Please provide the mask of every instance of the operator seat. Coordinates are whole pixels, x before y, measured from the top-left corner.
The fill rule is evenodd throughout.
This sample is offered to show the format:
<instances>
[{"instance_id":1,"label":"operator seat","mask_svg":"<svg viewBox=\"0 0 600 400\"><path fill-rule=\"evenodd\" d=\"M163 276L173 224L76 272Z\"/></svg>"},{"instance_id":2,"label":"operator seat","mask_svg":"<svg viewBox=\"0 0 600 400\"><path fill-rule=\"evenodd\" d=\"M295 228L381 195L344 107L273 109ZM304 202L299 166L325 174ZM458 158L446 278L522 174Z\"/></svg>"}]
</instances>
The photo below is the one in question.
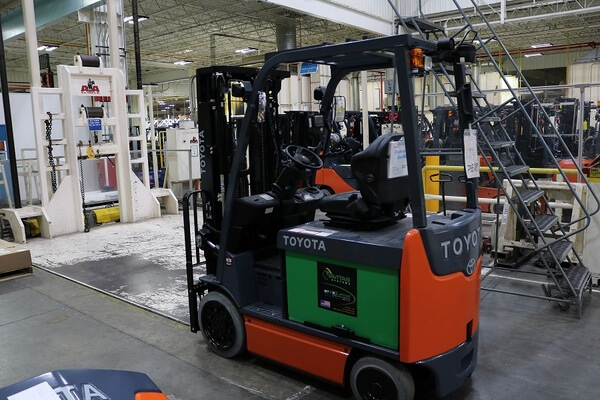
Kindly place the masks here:
<instances>
[{"instance_id":1,"label":"operator seat","mask_svg":"<svg viewBox=\"0 0 600 400\"><path fill-rule=\"evenodd\" d=\"M337 194L323 198L320 203L320 208L330 220L325 222L327 225L359 230L371 230L390 225L405 217L404 212L409 201L409 178L406 172L406 155L401 134L385 134L373 141L369 147L353 156L351 160L352 174L357 182L359 190Z\"/></svg>"}]
</instances>

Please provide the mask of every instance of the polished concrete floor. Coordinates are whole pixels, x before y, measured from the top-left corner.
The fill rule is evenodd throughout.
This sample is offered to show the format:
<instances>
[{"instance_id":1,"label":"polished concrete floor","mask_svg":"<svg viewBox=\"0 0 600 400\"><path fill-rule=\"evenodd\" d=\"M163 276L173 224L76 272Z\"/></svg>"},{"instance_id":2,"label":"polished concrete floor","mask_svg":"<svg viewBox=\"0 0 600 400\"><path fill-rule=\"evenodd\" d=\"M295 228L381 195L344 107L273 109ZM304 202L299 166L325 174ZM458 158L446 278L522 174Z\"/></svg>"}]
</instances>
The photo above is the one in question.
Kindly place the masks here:
<instances>
[{"instance_id":1,"label":"polished concrete floor","mask_svg":"<svg viewBox=\"0 0 600 400\"><path fill-rule=\"evenodd\" d=\"M200 335L192 334L187 326L128 304L44 271L35 268L33 276L0 283L0 387L53 369L70 368L112 368L142 371L149 375L172 400L217 399L347 399L351 397L344 391L250 356L235 360L224 360L208 351ZM564 313L546 301L482 292L481 308L480 358L477 370L465 386L449 399L600 399L600 339L600 301L597 293L587 295L583 320L577 320L571 311ZM527 286L522 281L489 281L491 285Z\"/></svg>"}]
</instances>

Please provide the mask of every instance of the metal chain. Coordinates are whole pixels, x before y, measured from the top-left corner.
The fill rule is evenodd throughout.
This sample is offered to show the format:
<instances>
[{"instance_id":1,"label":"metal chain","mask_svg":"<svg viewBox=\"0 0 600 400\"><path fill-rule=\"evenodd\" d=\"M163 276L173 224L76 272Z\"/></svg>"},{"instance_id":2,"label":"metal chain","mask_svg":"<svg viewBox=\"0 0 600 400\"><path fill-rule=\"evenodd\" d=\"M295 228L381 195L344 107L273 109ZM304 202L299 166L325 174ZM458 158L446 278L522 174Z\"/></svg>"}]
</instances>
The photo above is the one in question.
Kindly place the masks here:
<instances>
[{"instance_id":1,"label":"metal chain","mask_svg":"<svg viewBox=\"0 0 600 400\"><path fill-rule=\"evenodd\" d=\"M84 219L84 232L89 232L90 228L86 214L85 195L84 179L83 166L83 157L81 153L81 148L83 144L80 142L78 146L79 148L79 153L78 162L80 178L80 188L82 203L82 208Z\"/></svg>"},{"instance_id":2,"label":"metal chain","mask_svg":"<svg viewBox=\"0 0 600 400\"><path fill-rule=\"evenodd\" d=\"M57 192L57 178L55 160L54 161L52 142L52 124L53 118L51 112L47 112L48 118L45 122L46 126L46 139L48 142L48 161L51 168L51 182L53 193Z\"/></svg>"},{"instance_id":3,"label":"metal chain","mask_svg":"<svg viewBox=\"0 0 600 400\"><path fill-rule=\"evenodd\" d=\"M82 207L85 208L85 195L83 167L82 159L83 159L81 152L82 143L80 143L79 148L79 155L78 159L80 178L80 187L82 202Z\"/></svg>"}]
</instances>

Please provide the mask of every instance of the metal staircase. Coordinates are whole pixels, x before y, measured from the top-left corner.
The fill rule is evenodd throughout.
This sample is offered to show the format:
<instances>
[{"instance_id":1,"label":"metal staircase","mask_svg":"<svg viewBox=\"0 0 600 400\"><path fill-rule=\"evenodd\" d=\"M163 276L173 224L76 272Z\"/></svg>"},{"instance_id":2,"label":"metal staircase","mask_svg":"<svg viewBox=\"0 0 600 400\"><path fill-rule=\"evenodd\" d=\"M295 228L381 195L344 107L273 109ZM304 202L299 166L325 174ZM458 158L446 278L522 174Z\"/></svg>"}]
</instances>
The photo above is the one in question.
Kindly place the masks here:
<instances>
[{"instance_id":1,"label":"metal staircase","mask_svg":"<svg viewBox=\"0 0 600 400\"><path fill-rule=\"evenodd\" d=\"M457 98L463 90L472 90L474 117L471 127L478 130L478 145L481 158L490 168L498 188L506 197L503 216L497 213L496 228L502 223L501 219L510 208L517 216L519 236L528 244L525 249L519 249L520 256L511 269L498 264L497 253L493 264L482 280L497 271L504 270L514 274L520 272L538 275L545 279L541 282L542 294L525 291L504 290L482 283L482 290L518 295L555 301L564 311L574 304L577 308L577 316L582 317L582 297L585 290L591 290L591 273L583 264L580 254L573 247L573 238L589 226L591 217L600 210L600 203L575 159L534 92L475 0L471 0L474 14L490 35L483 39L457 0L453 1L464 20L465 25L452 36L448 36L442 28L422 18L400 16L394 6L389 2L398 16L397 25L427 40L452 40L460 44L471 44L477 51L478 57L486 57L509 89L511 97L499 105L491 105L466 66L468 80L461 85L452 83L453 69L440 63L433 66L430 73L453 107L457 107ZM581 217L572 219L566 223L558 217L545 192L534 178L528 166L515 146L516 137L511 137L502 123L516 114L521 114L547 158L558 171L573 196L577 208L581 210ZM570 182L546 140L550 136L554 138L563 155L576 166L582 185L587 185L596 203L592 211L588 210L574 183ZM527 101L523 100L512 87L487 46L493 41L497 44L518 75L526 92ZM542 272L520 267L527 261L535 259ZM538 111L535 117L527 111L534 108Z\"/></svg>"}]
</instances>

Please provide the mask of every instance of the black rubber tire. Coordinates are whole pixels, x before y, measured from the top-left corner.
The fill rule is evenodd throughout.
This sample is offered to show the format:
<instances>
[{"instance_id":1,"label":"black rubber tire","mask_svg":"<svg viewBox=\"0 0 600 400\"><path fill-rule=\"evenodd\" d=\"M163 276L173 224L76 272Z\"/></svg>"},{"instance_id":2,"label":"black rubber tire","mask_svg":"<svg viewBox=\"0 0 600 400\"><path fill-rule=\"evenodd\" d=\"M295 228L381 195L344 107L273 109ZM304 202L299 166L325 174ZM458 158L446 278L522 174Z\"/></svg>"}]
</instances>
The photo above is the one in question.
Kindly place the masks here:
<instances>
[{"instance_id":1,"label":"black rubber tire","mask_svg":"<svg viewBox=\"0 0 600 400\"><path fill-rule=\"evenodd\" d=\"M232 358L244 352L246 348L246 340L245 327L243 319L234 303L226 296L219 292L213 291L202 297L199 306L199 315L200 327L204 338L210 349L217 354L225 358Z\"/></svg>"},{"instance_id":2,"label":"black rubber tire","mask_svg":"<svg viewBox=\"0 0 600 400\"><path fill-rule=\"evenodd\" d=\"M325 197L333 195L334 193L332 189L326 186L321 186L320 189L323 193Z\"/></svg>"},{"instance_id":3,"label":"black rubber tire","mask_svg":"<svg viewBox=\"0 0 600 400\"><path fill-rule=\"evenodd\" d=\"M415 391L414 382L410 373L401 365L392 364L382 359L368 356L359 359L352 368L350 375L350 382L352 391L356 399L361 400L413 400Z\"/></svg>"}]
</instances>

